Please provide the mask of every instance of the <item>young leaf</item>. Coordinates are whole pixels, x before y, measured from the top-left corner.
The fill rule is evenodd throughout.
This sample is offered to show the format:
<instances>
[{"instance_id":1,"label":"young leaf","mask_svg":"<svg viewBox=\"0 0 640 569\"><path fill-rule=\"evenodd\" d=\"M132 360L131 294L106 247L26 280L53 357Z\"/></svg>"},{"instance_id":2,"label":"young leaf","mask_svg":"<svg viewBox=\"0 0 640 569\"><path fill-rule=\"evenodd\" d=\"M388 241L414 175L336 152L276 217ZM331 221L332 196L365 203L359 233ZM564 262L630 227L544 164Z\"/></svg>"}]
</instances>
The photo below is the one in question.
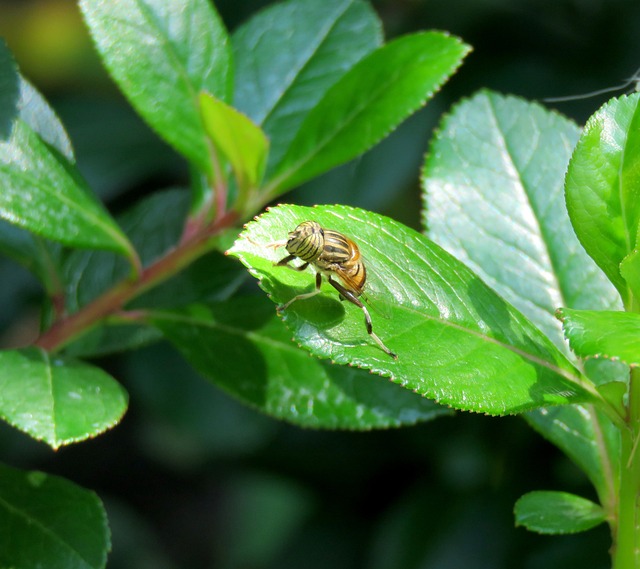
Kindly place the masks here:
<instances>
[{"instance_id":1,"label":"young leaf","mask_svg":"<svg viewBox=\"0 0 640 569\"><path fill-rule=\"evenodd\" d=\"M266 191L272 197L359 155L381 140L403 120L425 103L457 68L470 48L458 39L439 32L425 32L399 38L376 50L361 60L336 82L307 116L270 181Z\"/></svg>"},{"instance_id":2,"label":"young leaf","mask_svg":"<svg viewBox=\"0 0 640 569\"><path fill-rule=\"evenodd\" d=\"M431 237L466 264L504 298L521 311L563 351L570 355L559 322L553 317L557 307L618 309L622 306L617 291L580 245L571 226L563 194L563 178L580 130L574 123L535 104L483 90L474 97L459 104L443 121L431 146L423 173L425 224ZM609 418L588 404L536 410L524 417L544 436L562 449L585 471L603 497L612 493L619 450L619 433Z\"/></svg>"},{"instance_id":3,"label":"young leaf","mask_svg":"<svg viewBox=\"0 0 640 569\"><path fill-rule=\"evenodd\" d=\"M111 377L100 369L74 360L51 356L44 351L36 348L0 352L0 367L3 371L0 381L0 417L37 440L42 440L55 449L61 446L93 437L117 424L126 410L127 395L123 388Z\"/></svg>"},{"instance_id":4,"label":"young leaf","mask_svg":"<svg viewBox=\"0 0 640 569\"><path fill-rule=\"evenodd\" d=\"M557 310L557 316L562 322L565 335L573 351L582 358L593 357L601 357L621 360L632 366L640 365L640 315L636 313L607 311L572 310L567 308Z\"/></svg>"},{"instance_id":5,"label":"young leaf","mask_svg":"<svg viewBox=\"0 0 640 569\"><path fill-rule=\"evenodd\" d=\"M594 389L550 342L518 312L506 303L461 263L420 234L387 218L358 209L338 206L301 207L280 205L249 224L229 253L240 258L276 303L290 301L296 294L313 289L314 280L309 271L298 272L274 264L287 255L266 245L281 240L301 222L310 219L355 238L367 265L368 282L376 287L375 301L389 312L388 320L372 312L375 333L399 356L396 362L381 350L367 335L361 310L349 303L340 303L336 291L325 283L324 294L292 304L283 314L297 341L316 355L369 369L425 396L458 408L494 414L515 413L541 406L593 400Z\"/></svg>"},{"instance_id":6,"label":"young leaf","mask_svg":"<svg viewBox=\"0 0 640 569\"><path fill-rule=\"evenodd\" d=\"M106 566L107 554L111 547L110 533L104 508L97 495L62 478L35 471L25 472L0 464L0 566L7 567L61 569L100 569Z\"/></svg>"},{"instance_id":7,"label":"young leaf","mask_svg":"<svg viewBox=\"0 0 640 569\"><path fill-rule=\"evenodd\" d=\"M269 6L235 31L232 37L235 66L235 81L234 106L249 116L256 124L261 125L271 140L270 168L278 164L298 131L306 115L320 100L328 89L357 62L382 43L381 23L369 3L356 0L291 0Z\"/></svg>"},{"instance_id":8,"label":"young leaf","mask_svg":"<svg viewBox=\"0 0 640 569\"><path fill-rule=\"evenodd\" d=\"M205 128L214 145L230 164L234 172L241 196L246 196L247 192L258 185L264 172L269 146L269 142L262 130L247 117L232 107L207 93L200 93L200 107Z\"/></svg>"},{"instance_id":9,"label":"young leaf","mask_svg":"<svg viewBox=\"0 0 640 569\"><path fill-rule=\"evenodd\" d=\"M231 59L228 38L224 27L211 2L207 0L123 0L116 2L101 0L80 0L80 6L100 54L108 70L140 115L171 145L204 172L211 172L211 167L206 135L199 113L198 94L204 90L223 100L229 100L231 81Z\"/></svg>"},{"instance_id":10,"label":"young leaf","mask_svg":"<svg viewBox=\"0 0 640 569\"><path fill-rule=\"evenodd\" d=\"M605 273L618 290L626 306L631 302L629 287L620 273L620 262L635 249L640 220L640 127L639 93L628 96L611 100L589 119L571 160L567 173L565 190L568 210L575 231L583 246Z\"/></svg>"},{"instance_id":11,"label":"young leaf","mask_svg":"<svg viewBox=\"0 0 640 569\"><path fill-rule=\"evenodd\" d=\"M569 493L550 491L535 491L524 495L516 503L514 511L516 519L516 525L523 526L532 531L543 534L565 534L582 532L595 527L606 520L605 513L602 507L587 499Z\"/></svg>"},{"instance_id":12,"label":"young leaf","mask_svg":"<svg viewBox=\"0 0 640 569\"><path fill-rule=\"evenodd\" d=\"M63 163L25 122L18 118L14 124L10 139L0 143L0 184L4 190L0 194L0 217L34 233L70 246L108 249L132 257L136 255L116 224L102 206L93 196L69 163Z\"/></svg>"},{"instance_id":13,"label":"young leaf","mask_svg":"<svg viewBox=\"0 0 640 569\"><path fill-rule=\"evenodd\" d=\"M312 359L292 343L287 329L274 313L272 304L265 297L242 297L220 305L195 305L185 310L150 314L150 320L201 374L246 403L270 415L307 427L322 428L367 429L413 424L450 413L447 409L406 391L384 379L378 378L358 369L334 366Z\"/></svg>"}]
</instances>

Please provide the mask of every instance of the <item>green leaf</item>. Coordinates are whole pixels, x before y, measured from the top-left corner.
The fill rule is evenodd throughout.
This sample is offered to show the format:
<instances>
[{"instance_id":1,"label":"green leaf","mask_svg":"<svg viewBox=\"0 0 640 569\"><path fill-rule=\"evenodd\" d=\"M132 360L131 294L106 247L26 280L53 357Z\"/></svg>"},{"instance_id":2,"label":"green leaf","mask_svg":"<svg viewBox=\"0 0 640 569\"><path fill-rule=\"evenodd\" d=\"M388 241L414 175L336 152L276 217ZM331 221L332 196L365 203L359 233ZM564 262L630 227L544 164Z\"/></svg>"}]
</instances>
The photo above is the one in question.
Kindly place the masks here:
<instances>
[{"instance_id":1,"label":"green leaf","mask_svg":"<svg viewBox=\"0 0 640 569\"><path fill-rule=\"evenodd\" d=\"M470 48L458 39L439 32L426 32L399 38L376 50L361 60L333 85L305 119L268 185L268 192L274 196L359 155L381 140L403 120L425 103L457 68Z\"/></svg>"},{"instance_id":2,"label":"green leaf","mask_svg":"<svg viewBox=\"0 0 640 569\"><path fill-rule=\"evenodd\" d=\"M135 255L125 237L100 203L95 199L71 165L60 160L26 123L19 119L14 123L10 140L0 143L0 184L4 190L0 194L0 217L34 233L70 246L108 249L131 257Z\"/></svg>"},{"instance_id":3,"label":"green leaf","mask_svg":"<svg viewBox=\"0 0 640 569\"><path fill-rule=\"evenodd\" d=\"M106 566L108 552L111 546L110 533L104 508L97 495L62 478L35 471L25 472L0 464L0 566L4 568L36 569L44 567L48 569L98 569Z\"/></svg>"},{"instance_id":4,"label":"green leaf","mask_svg":"<svg viewBox=\"0 0 640 569\"><path fill-rule=\"evenodd\" d=\"M579 134L577 126L567 119L536 104L483 90L472 98L457 105L442 122L431 145L423 173L424 201L424 223L431 237L468 266L541 329L561 349L566 349L560 325L553 313L558 307L591 308L595 305L611 309L620 307L619 297L606 278L581 247L570 224L562 194L564 173Z\"/></svg>"},{"instance_id":5,"label":"green leaf","mask_svg":"<svg viewBox=\"0 0 640 569\"><path fill-rule=\"evenodd\" d=\"M302 221L312 219L327 227L355 237L367 264L369 295L390 314L388 320L372 312L375 333L400 357L395 361L383 352L366 334L361 310L349 303L340 303L334 289L325 283L322 295L292 304L284 313L284 319L298 341L315 355L369 369L425 396L458 408L495 414L520 412L540 406L593 400L593 388L551 343L517 311L507 304L461 263L420 234L387 218L361 210L340 206L307 208L287 205L272 209L248 226L229 253L240 258L276 303L284 303L303 291L312 290L314 278L307 272L297 272L273 264L287 255L265 246L282 239Z\"/></svg>"},{"instance_id":6,"label":"green leaf","mask_svg":"<svg viewBox=\"0 0 640 569\"><path fill-rule=\"evenodd\" d=\"M55 449L61 446L93 437L117 424L126 410L127 395L123 388L111 377L100 369L74 360L51 356L44 351L36 348L0 352L0 368L2 372L0 379L0 416L9 423L38 440L42 440Z\"/></svg>"},{"instance_id":7,"label":"green leaf","mask_svg":"<svg viewBox=\"0 0 640 569\"><path fill-rule=\"evenodd\" d=\"M278 164L293 140L307 114L321 99L329 88L357 62L382 43L381 23L369 4L358 0L294 0L274 4L259 13L235 31L232 37L236 70L234 105L264 129L271 141L270 169Z\"/></svg>"},{"instance_id":8,"label":"green leaf","mask_svg":"<svg viewBox=\"0 0 640 569\"><path fill-rule=\"evenodd\" d=\"M60 248L58 244L50 242L26 230L15 226L7 222L0 221L0 250L32 272L42 283L50 296L59 293L60 288L59 265ZM41 94L28 82L19 76L19 99L17 103L18 117L28 125L45 142L59 152L61 156L71 163L75 162L70 140L61 122Z\"/></svg>"},{"instance_id":9,"label":"green leaf","mask_svg":"<svg viewBox=\"0 0 640 569\"><path fill-rule=\"evenodd\" d=\"M626 307L631 300L627 284L620 273L620 263L635 249L640 220L640 110L638 104L640 94L636 94L609 101L589 119L571 160L566 177L566 197L569 214L576 233L584 247L620 292Z\"/></svg>"},{"instance_id":10,"label":"green leaf","mask_svg":"<svg viewBox=\"0 0 640 569\"><path fill-rule=\"evenodd\" d=\"M201 93L200 98L201 111L205 128L214 145L218 150L231 165L241 194L245 194L251 189L257 186L262 179L268 153L269 142L262 130L257 126L245 115L218 99L206 93Z\"/></svg>"},{"instance_id":11,"label":"green leaf","mask_svg":"<svg viewBox=\"0 0 640 569\"><path fill-rule=\"evenodd\" d=\"M553 314L558 306L611 309L621 308L619 294L577 241L567 213L563 192L564 174L579 133L578 126L556 113L514 97L505 97L489 91L483 91L454 107L449 117L445 117L430 148L423 174L425 224L431 237L468 266L504 298L522 312L564 352L570 355L559 323ZM619 433L610 420L592 406L575 405L539 410L526 414L526 420L543 435L570 456L587 474L602 496L607 496L614 488L619 449Z\"/></svg>"},{"instance_id":12,"label":"green leaf","mask_svg":"<svg viewBox=\"0 0 640 569\"><path fill-rule=\"evenodd\" d=\"M582 532L595 527L606 520L604 511L601 506L587 499L569 493L550 491L535 491L524 495L516 502L515 509L516 525L523 526L532 531L543 534L565 534Z\"/></svg>"},{"instance_id":13,"label":"green leaf","mask_svg":"<svg viewBox=\"0 0 640 569\"><path fill-rule=\"evenodd\" d=\"M21 77L20 84L19 117L45 142L56 150L71 163L76 163L71 142L67 133L59 118L41 94L27 81Z\"/></svg>"},{"instance_id":14,"label":"green leaf","mask_svg":"<svg viewBox=\"0 0 640 569\"><path fill-rule=\"evenodd\" d=\"M114 2L99 0L80 0L80 7L106 67L136 110L166 141L204 172L211 172L211 166L206 134L200 117L198 99L200 91L204 90L223 100L228 100L231 86L231 59L229 41L224 27L211 2L207 0L182 0L170 2L163 0L125 0Z\"/></svg>"},{"instance_id":15,"label":"green leaf","mask_svg":"<svg viewBox=\"0 0 640 569\"><path fill-rule=\"evenodd\" d=\"M311 358L291 342L289 332L274 312L273 305L263 297L240 297L219 305L194 305L181 311L152 313L150 320L183 355L198 372L244 402L271 415L303 426L318 428L367 429L411 424L431 419L450 412L383 379L354 368L334 366Z\"/></svg>"},{"instance_id":16,"label":"green leaf","mask_svg":"<svg viewBox=\"0 0 640 569\"><path fill-rule=\"evenodd\" d=\"M565 335L573 351L582 358L593 357L600 357L620 360L632 366L640 365L640 315L635 313L606 311L575 310L564 308L557 311L557 316L562 322Z\"/></svg>"}]
</instances>

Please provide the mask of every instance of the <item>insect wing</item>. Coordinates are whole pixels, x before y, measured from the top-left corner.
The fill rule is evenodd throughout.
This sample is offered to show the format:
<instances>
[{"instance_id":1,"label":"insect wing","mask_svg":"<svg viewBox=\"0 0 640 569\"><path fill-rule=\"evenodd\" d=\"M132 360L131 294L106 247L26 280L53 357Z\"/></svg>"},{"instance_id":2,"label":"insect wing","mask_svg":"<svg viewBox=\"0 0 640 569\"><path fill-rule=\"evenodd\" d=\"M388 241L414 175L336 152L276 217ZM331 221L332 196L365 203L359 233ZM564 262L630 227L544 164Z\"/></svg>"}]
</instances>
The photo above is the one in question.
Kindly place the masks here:
<instances>
[{"instance_id":1,"label":"insect wing","mask_svg":"<svg viewBox=\"0 0 640 569\"><path fill-rule=\"evenodd\" d=\"M375 265L361 258L360 260L364 263L367 270L364 289L360 291L359 297L378 314L387 319L392 315L388 304L385 300L385 288L375 270ZM338 269L337 273L346 285L353 290L359 290L359 283L352 282L348 274L344 274Z\"/></svg>"}]
</instances>

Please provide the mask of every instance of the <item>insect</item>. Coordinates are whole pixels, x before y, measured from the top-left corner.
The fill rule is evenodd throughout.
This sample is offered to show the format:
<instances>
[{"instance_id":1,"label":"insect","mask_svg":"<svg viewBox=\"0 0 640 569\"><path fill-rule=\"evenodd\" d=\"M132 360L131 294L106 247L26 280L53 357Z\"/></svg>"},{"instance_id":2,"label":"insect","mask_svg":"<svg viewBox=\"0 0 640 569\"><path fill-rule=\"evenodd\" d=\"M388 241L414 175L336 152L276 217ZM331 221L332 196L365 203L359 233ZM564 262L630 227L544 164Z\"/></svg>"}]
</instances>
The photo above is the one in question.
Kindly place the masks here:
<instances>
[{"instance_id":1,"label":"insect","mask_svg":"<svg viewBox=\"0 0 640 569\"><path fill-rule=\"evenodd\" d=\"M305 271L310 265L316 270L315 291L297 295L284 304L278 307L278 311L284 311L294 302L312 297L319 293L323 276L339 292L341 300L347 300L361 309L364 313L366 330L384 352L396 360L398 356L389 349L373 331L372 321L369 312L360 298L366 298L363 294L367 276L366 268L358 247L354 241L338 231L323 228L320 224L314 221L304 221L289 233L287 240L279 241L268 246L275 247L285 246L289 254L278 262L276 266L285 266L298 271ZM296 266L289 264L298 257L303 261L302 265Z\"/></svg>"}]
</instances>

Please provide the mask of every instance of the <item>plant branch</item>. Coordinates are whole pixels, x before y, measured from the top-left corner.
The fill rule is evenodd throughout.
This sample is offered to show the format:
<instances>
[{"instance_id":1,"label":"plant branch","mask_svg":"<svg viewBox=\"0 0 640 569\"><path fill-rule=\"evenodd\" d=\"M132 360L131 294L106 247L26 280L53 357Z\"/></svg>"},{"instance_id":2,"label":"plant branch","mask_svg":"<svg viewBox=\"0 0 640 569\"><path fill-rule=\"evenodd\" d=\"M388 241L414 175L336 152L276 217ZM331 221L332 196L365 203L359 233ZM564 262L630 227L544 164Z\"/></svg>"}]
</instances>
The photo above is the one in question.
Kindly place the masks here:
<instances>
[{"instance_id":1,"label":"plant branch","mask_svg":"<svg viewBox=\"0 0 640 569\"><path fill-rule=\"evenodd\" d=\"M617 519L615 524L614 549L612 556L614 569L635 569L638 565L640 542L638 508L638 494L640 490L640 456L638 452L637 441L640 434L640 370L632 368L630 376L628 428L621 431L621 443L620 484Z\"/></svg>"},{"instance_id":2,"label":"plant branch","mask_svg":"<svg viewBox=\"0 0 640 569\"><path fill-rule=\"evenodd\" d=\"M48 351L56 351L95 325L104 318L121 310L126 303L174 275L210 250L213 238L223 230L228 228L236 222L239 216L234 212L228 212L218 218L207 230L194 235L188 240L182 242L148 267L144 268L137 279L127 279L119 283L72 315L57 321L54 325L42 334L34 344Z\"/></svg>"}]
</instances>

